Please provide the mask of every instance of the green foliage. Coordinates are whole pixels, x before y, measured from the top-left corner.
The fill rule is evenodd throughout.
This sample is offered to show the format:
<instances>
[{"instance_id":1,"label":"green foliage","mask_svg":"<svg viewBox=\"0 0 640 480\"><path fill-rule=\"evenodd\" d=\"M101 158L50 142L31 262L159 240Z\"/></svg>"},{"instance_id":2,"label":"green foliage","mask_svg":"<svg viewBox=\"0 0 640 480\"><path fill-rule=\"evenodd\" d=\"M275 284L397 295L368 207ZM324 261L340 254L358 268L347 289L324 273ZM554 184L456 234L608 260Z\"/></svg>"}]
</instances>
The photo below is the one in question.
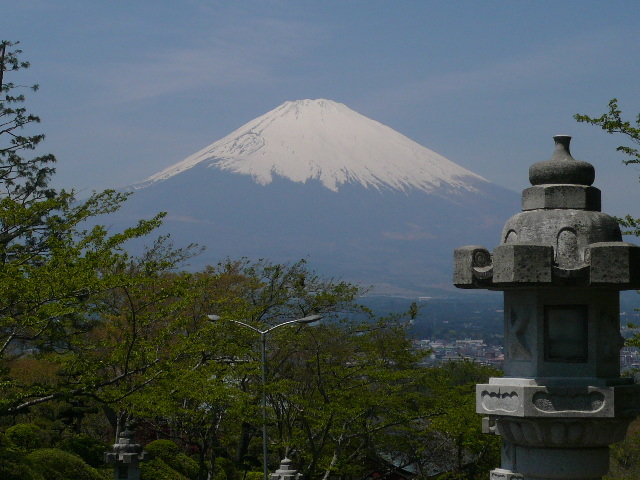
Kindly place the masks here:
<instances>
[{"instance_id":1,"label":"green foliage","mask_svg":"<svg viewBox=\"0 0 640 480\"><path fill-rule=\"evenodd\" d=\"M180 454L180 449L176 443L170 440L160 439L151 442L145 446L145 450L155 457L164 459L172 457Z\"/></svg>"},{"instance_id":2,"label":"green foliage","mask_svg":"<svg viewBox=\"0 0 640 480\"><path fill-rule=\"evenodd\" d=\"M609 111L599 117L591 117L587 115L577 114L573 116L578 122L587 123L598 126L609 134L621 134L627 137L633 144L640 145L640 113L635 120L635 127L628 121L622 119L621 112L618 106L618 100L614 98L608 103ZM640 153L638 149L626 146L620 146L615 150L625 153L629 158L623 161L626 164L640 163Z\"/></svg>"},{"instance_id":3,"label":"green foliage","mask_svg":"<svg viewBox=\"0 0 640 480\"><path fill-rule=\"evenodd\" d=\"M592 117L587 115L579 114L573 116L578 122L591 124L599 127L603 130L610 134L621 134L633 145L640 145L640 113L636 118L634 127L630 121L623 120L621 111L618 106L618 100L614 98L608 103L609 111L599 117ZM625 154L627 158L622 162L628 165L640 163L640 152L637 148L626 145L620 145L616 150ZM624 234L632 234L636 236L640 236L640 220L629 215L623 218L618 218L620 225L628 229Z\"/></svg>"},{"instance_id":4,"label":"green foliage","mask_svg":"<svg viewBox=\"0 0 640 480\"><path fill-rule=\"evenodd\" d=\"M6 437L10 440L12 444L26 452L29 452L44 447L44 433L40 427L32 423L20 423L8 428L5 433Z\"/></svg>"},{"instance_id":5,"label":"green foliage","mask_svg":"<svg viewBox=\"0 0 640 480\"><path fill-rule=\"evenodd\" d=\"M43 480L43 477L32 468L32 463L28 460L24 450L16 447L4 434L0 433L0 478L8 480Z\"/></svg>"},{"instance_id":6,"label":"green foliage","mask_svg":"<svg viewBox=\"0 0 640 480\"><path fill-rule=\"evenodd\" d=\"M168 273L195 252L192 247L176 250L166 238L159 239L138 258L134 258L125 251L126 242L147 235L159 225L162 214L113 235L101 225L92 226L96 217L116 211L128 195L110 191L95 193L82 203L74 200L74 192L57 191L48 187L55 159L52 155L24 159L22 154L35 148L44 138L42 134L27 135L22 131L39 122L38 116L27 113L20 85L6 81L5 74L14 74L30 65L20 60L14 42L1 43L0 158L0 381L4 394L0 401L0 415L15 415L41 403L56 400L90 400L109 405L117 403L161 374L176 360L175 351L156 348L167 343L179 327L167 317L179 303L181 282L167 280ZM36 360L37 378L17 366L26 360Z\"/></svg>"},{"instance_id":7,"label":"green foliage","mask_svg":"<svg viewBox=\"0 0 640 480\"><path fill-rule=\"evenodd\" d=\"M189 480L188 478L175 470L174 470L160 458L156 458L141 465L141 480Z\"/></svg>"},{"instance_id":8,"label":"green foliage","mask_svg":"<svg viewBox=\"0 0 640 480\"><path fill-rule=\"evenodd\" d=\"M264 474L261 470L260 472L256 471L249 471L247 472L246 473L246 477L245 475L244 480L261 480L264 478Z\"/></svg>"},{"instance_id":9,"label":"green foliage","mask_svg":"<svg viewBox=\"0 0 640 480\"><path fill-rule=\"evenodd\" d=\"M191 480L197 480L199 471L198 463L180 451L179 447L173 442L169 440L155 440L147 445L144 449L155 457L160 459L173 469Z\"/></svg>"},{"instance_id":10,"label":"green foliage","mask_svg":"<svg viewBox=\"0 0 640 480\"><path fill-rule=\"evenodd\" d=\"M225 319L242 319L256 328L266 329L285 320L318 313L328 316L361 309L353 301L362 290L344 282L321 278L307 268L304 261L289 265L278 265L264 260L253 262L243 260L238 262L228 261L189 277L183 298L187 298L188 309L173 312L174 316L183 316L182 331L185 340L181 354L182 362L151 385L130 398L135 415L150 419L160 432L166 426L185 443L198 451L201 479L217 464L219 457L214 452L224 452L223 457L234 458L239 466L245 458L261 455L254 450L260 423L261 374L260 336ZM278 329L269 335L269 369L275 368L281 361L278 345L283 343ZM284 335L303 335L304 331L312 328L292 325ZM218 313L224 319L212 324L205 317L210 313ZM224 475L232 474L228 468Z\"/></svg>"},{"instance_id":11,"label":"green foliage","mask_svg":"<svg viewBox=\"0 0 640 480\"><path fill-rule=\"evenodd\" d=\"M630 426L627 432L627 435L624 441L611 445L610 450L610 470L603 480L634 480L640 477L640 419L635 419Z\"/></svg>"},{"instance_id":12,"label":"green foliage","mask_svg":"<svg viewBox=\"0 0 640 480\"><path fill-rule=\"evenodd\" d=\"M486 463L488 457L499 465L499 446L500 442L497 436L483 434L481 430L481 417L475 413L475 384L480 383L486 383L490 377L501 376L500 372L489 366L483 366L465 359L446 363L428 371L426 384L430 394L434 396L434 406L441 413L432 420L432 427L450 439L450 448L455 455L456 463L456 471L463 473L469 478L473 478L472 472L479 470L479 466ZM480 477L485 478L489 473L480 471Z\"/></svg>"},{"instance_id":13,"label":"green foliage","mask_svg":"<svg viewBox=\"0 0 640 480\"><path fill-rule=\"evenodd\" d=\"M45 480L104 480L104 477L95 469L87 464L79 457L73 454L57 449L39 449L29 454L27 458L32 462L34 470L41 474Z\"/></svg>"},{"instance_id":14,"label":"green foliage","mask_svg":"<svg viewBox=\"0 0 640 480\"><path fill-rule=\"evenodd\" d=\"M239 474L235 465L231 460L223 457L219 457L215 459L214 476L214 480L233 480L238 477Z\"/></svg>"},{"instance_id":15,"label":"green foliage","mask_svg":"<svg viewBox=\"0 0 640 480\"><path fill-rule=\"evenodd\" d=\"M64 439L60 444L60 449L74 454L80 457L89 465L95 468L98 468L104 465L104 452L110 450L111 445L89 436L85 434L78 434Z\"/></svg>"},{"instance_id":16,"label":"green foliage","mask_svg":"<svg viewBox=\"0 0 640 480\"><path fill-rule=\"evenodd\" d=\"M42 134L22 135L40 119L26 111L21 87L4 79L27 67L10 41L1 43L0 72L0 198L0 388L0 416L7 426L18 417L35 423L12 425L0 439L0 471L4 476L36 480L97 479L105 443L84 435L68 436L84 430L86 417L103 412L116 432L133 416L144 419L144 426L169 435L197 455L197 462L169 440L152 441L147 448L156 458L142 465L143 480L235 480L247 469L258 469L261 454L262 396L266 394L272 471L286 455L310 478L333 476L366 476L372 471L392 473L397 466L415 466L423 473L434 470L464 472L470 479L493 450L492 439L479 435L480 419L473 411L473 385L493 372L462 361L429 371L420 366L422 355L413 349L401 318L388 318L374 322L370 311L355 302L365 291L356 285L315 274L303 261L283 265L264 260L229 260L194 274L175 270L196 252L192 246L177 250L166 237L158 239L138 258L126 253L127 241L145 236L159 225L162 215L116 234L95 223L94 217L116 211L127 196L111 191L94 194L85 202L76 202L73 193L48 188L55 158L48 155L28 159L21 156L45 139ZM324 315L324 324L315 327L292 324L269 333L267 344L267 382L263 389L260 331L312 314ZM371 322L359 323L344 319L351 313L369 315ZM413 320L420 312L414 302L406 316ZM248 480L262 479L262 470L245 474ZM205 318L213 312L223 319L213 324ZM40 448L58 443L62 450Z\"/></svg>"}]
</instances>

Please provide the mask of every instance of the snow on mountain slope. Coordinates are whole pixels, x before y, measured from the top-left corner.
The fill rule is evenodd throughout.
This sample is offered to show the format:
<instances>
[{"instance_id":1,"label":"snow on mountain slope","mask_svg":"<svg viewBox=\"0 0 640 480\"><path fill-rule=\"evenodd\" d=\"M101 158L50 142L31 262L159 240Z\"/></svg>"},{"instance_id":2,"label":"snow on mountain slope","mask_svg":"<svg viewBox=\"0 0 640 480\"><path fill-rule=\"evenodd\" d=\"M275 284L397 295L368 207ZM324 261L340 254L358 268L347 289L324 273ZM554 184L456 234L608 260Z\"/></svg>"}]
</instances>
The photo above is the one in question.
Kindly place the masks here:
<instances>
[{"instance_id":1,"label":"snow on mountain slope","mask_svg":"<svg viewBox=\"0 0 640 480\"><path fill-rule=\"evenodd\" d=\"M140 189L172 177L201 163L225 171L252 176L255 182L264 185L272 183L274 174L302 184L311 179L319 180L326 188L337 192L341 185L352 183L379 190L388 189L406 191L414 189L430 193L441 189L477 191L473 184L485 179L411 140L392 129L357 113L343 104L324 99L287 102L241 127L229 135L181 161L134 185L134 189Z\"/></svg>"}]
</instances>

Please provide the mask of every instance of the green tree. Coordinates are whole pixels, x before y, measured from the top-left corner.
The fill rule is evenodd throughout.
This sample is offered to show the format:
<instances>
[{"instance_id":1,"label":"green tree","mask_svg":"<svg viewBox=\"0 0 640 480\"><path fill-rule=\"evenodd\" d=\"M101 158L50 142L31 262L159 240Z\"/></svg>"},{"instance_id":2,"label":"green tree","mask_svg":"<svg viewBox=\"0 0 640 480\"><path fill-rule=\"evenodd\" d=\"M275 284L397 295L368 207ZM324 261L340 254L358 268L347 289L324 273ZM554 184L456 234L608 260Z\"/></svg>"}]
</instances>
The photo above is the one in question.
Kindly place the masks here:
<instances>
[{"instance_id":1,"label":"green tree","mask_svg":"<svg viewBox=\"0 0 640 480\"><path fill-rule=\"evenodd\" d=\"M402 428L421 429L433 413L429 400L421 391L426 371L418 365L422 355L413 349L406 333L406 326L395 319L382 319L376 322L330 322L301 332L294 343L284 332L279 332L278 350L273 354L277 370L273 371L274 380L269 387L269 404L273 406L279 435L280 457L288 456L296 460L307 476L315 478L366 476L374 472L388 474L405 466L401 461L393 433Z\"/></svg>"},{"instance_id":2,"label":"green tree","mask_svg":"<svg viewBox=\"0 0 640 480\"><path fill-rule=\"evenodd\" d=\"M330 314L363 310L353 302L362 289L340 281L322 278L306 268L304 261L288 265L275 264L265 260L251 261L245 259L237 261L228 260L189 277L189 300L183 309L173 314L183 318L181 332L187 348L181 351L181 363L164 374L156 383L133 397L134 412L148 421L156 430L198 451L201 478L207 478L221 461L233 459L240 468L252 466L253 448L261 438L261 361L260 336L225 319L239 319L263 329L287 319L302 317L312 313ZM269 335L269 368L278 366L277 351L278 337ZM205 315L219 313L223 320L212 324ZM290 328L287 333L297 335L294 328Z\"/></svg>"},{"instance_id":3,"label":"green tree","mask_svg":"<svg viewBox=\"0 0 640 480\"><path fill-rule=\"evenodd\" d=\"M120 348L109 350L112 359L102 358L94 353L116 344L114 336L104 335L108 318L106 296L113 291L144 290L143 284L156 281L158 277L174 268L194 251L190 248L176 251L162 238L138 258L133 257L124 250L128 241L148 235L160 224L162 214L117 233L110 233L104 226L95 225L97 217L117 210L127 196L113 191L95 193L83 201L76 201L73 191L57 191L49 187L55 157L50 154L27 158L26 154L40 145L45 135L29 133L31 127L40 121L37 116L27 112L23 90L37 91L37 86L25 87L6 80L30 65L20 59L16 43L4 41L0 43L0 382L4 394L0 400L0 415L15 415L43 402L95 396L110 389L112 401L150 381L158 372L152 368L164 363L143 358L146 347L138 333L137 314L130 315L129 320L137 325L128 330L130 336L119 343ZM52 375L43 380L26 380L15 368L27 358L49 366ZM106 364L120 354L122 370ZM166 334L154 329L158 342ZM164 297L151 299L158 305L164 303ZM133 266L140 274L132 275ZM165 330L174 325L162 325ZM165 295L167 288L158 295Z\"/></svg>"},{"instance_id":4,"label":"green tree","mask_svg":"<svg viewBox=\"0 0 640 480\"><path fill-rule=\"evenodd\" d=\"M486 383L490 377L500 376L501 372L489 366L484 366L465 359L447 362L441 366L428 371L426 384L429 394L433 399L435 408L439 413L433 420L431 424L432 429L441 434L442 441L436 444L441 456L444 452L453 462L447 462L449 476L444 478L471 480L487 478L489 468L499 463L500 441L497 436L482 433L481 418L475 411L476 396L475 392L477 383ZM432 449L431 454L436 453L436 449Z\"/></svg>"}]
</instances>

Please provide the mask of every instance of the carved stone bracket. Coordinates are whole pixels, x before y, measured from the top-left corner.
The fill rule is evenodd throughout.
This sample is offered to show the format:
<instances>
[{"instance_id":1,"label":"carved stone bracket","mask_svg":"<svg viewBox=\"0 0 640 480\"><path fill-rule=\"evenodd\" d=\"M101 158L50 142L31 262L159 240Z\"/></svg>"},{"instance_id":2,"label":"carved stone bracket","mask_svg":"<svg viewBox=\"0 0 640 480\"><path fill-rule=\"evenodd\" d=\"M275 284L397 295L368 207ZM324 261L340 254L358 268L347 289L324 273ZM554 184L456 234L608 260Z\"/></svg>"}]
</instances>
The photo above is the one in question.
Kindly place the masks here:
<instances>
[{"instance_id":1,"label":"carved stone bracket","mask_svg":"<svg viewBox=\"0 0 640 480\"><path fill-rule=\"evenodd\" d=\"M476 386L476 411L481 414L496 416L529 417L571 417L600 418L631 417L637 415L640 408L640 385L621 385L609 387L558 387L527 385L482 384Z\"/></svg>"}]
</instances>

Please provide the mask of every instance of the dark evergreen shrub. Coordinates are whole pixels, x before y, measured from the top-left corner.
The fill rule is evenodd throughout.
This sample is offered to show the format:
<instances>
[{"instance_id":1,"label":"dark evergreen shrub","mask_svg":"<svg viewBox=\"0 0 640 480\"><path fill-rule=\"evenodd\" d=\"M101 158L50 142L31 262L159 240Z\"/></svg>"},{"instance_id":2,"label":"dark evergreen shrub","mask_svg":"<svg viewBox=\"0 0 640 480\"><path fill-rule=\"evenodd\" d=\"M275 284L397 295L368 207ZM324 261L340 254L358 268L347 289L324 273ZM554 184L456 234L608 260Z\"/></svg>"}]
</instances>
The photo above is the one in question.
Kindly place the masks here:
<instances>
[{"instance_id":1,"label":"dark evergreen shrub","mask_svg":"<svg viewBox=\"0 0 640 480\"><path fill-rule=\"evenodd\" d=\"M6 437L17 447L27 452L35 450L43 447L45 435L41 428L32 423L20 423L8 428L5 433Z\"/></svg>"},{"instance_id":2,"label":"dark evergreen shrub","mask_svg":"<svg viewBox=\"0 0 640 480\"><path fill-rule=\"evenodd\" d=\"M160 458L158 457L141 465L141 480L189 480L189 479L172 468Z\"/></svg>"},{"instance_id":3,"label":"dark evergreen shrub","mask_svg":"<svg viewBox=\"0 0 640 480\"><path fill-rule=\"evenodd\" d=\"M33 466L33 469L41 475L44 480L104 480L104 477L94 468L89 465L76 455L59 449L39 449L30 453L27 458Z\"/></svg>"},{"instance_id":4,"label":"dark evergreen shrub","mask_svg":"<svg viewBox=\"0 0 640 480\"><path fill-rule=\"evenodd\" d=\"M146 445L145 450L155 457L161 459L174 470L183 475L190 480L198 480L199 474L199 463L181 452L179 447L173 442L169 440L156 440Z\"/></svg>"},{"instance_id":5,"label":"dark evergreen shrub","mask_svg":"<svg viewBox=\"0 0 640 480\"><path fill-rule=\"evenodd\" d=\"M27 460L25 451L16 447L3 433L0 433L0 479L5 480L44 480L42 476L36 472L31 467L31 463Z\"/></svg>"},{"instance_id":6,"label":"dark evergreen shrub","mask_svg":"<svg viewBox=\"0 0 640 480\"><path fill-rule=\"evenodd\" d=\"M214 480L233 480L231 479L241 478L241 474L238 473L236 466L232 461L227 458L221 457L217 457L215 461Z\"/></svg>"},{"instance_id":7,"label":"dark evergreen shrub","mask_svg":"<svg viewBox=\"0 0 640 480\"><path fill-rule=\"evenodd\" d=\"M60 449L77 455L83 459L86 463L95 468L100 467L104 465L104 453L111 450L113 446L84 434L80 434L75 436L64 439L60 445Z\"/></svg>"}]
</instances>

